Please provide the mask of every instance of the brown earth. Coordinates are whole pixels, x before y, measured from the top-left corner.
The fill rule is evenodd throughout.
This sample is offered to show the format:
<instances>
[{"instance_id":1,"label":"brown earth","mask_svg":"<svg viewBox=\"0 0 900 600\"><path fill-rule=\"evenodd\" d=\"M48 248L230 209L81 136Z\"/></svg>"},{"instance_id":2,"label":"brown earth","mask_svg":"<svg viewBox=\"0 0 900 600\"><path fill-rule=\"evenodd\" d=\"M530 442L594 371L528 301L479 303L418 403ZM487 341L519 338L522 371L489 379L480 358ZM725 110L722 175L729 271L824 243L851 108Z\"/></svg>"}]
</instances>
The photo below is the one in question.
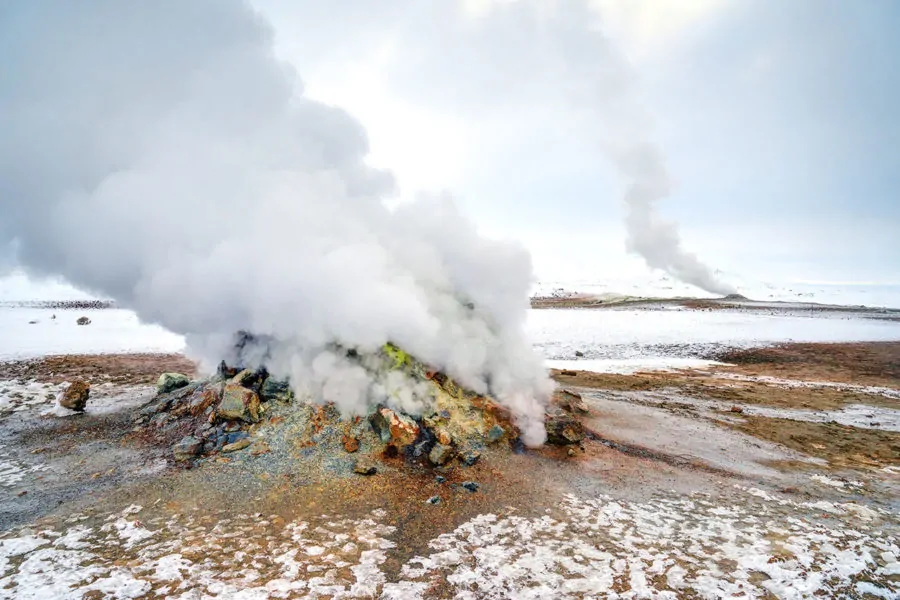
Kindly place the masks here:
<instances>
[{"instance_id":1,"label":"brown earth","mask_svg":"<svg viewBox=\"0 0 900 600\"><path fill-rule=\"evenodd\" d=\"M109 382L119 384L155 384L160 374L164 372L178 372L190 376L196 375L196 364L180 354L143 354L68 355L49 356L38 359L0 363L0 380L36 381L57 383L81 379L91 384L96 384Z\"/></svg>"},{"instance_id":2,"label":"brown earth","mask_svg":"<svg viewBox=\"0 0 900 600\"><path fill-rule=\"evenodd\" d=\"M721 402L720 412L730 417L723 425L827 461L832 468L866 468L900 464L900 433L846 426L833 423L817 423L748 415L730 410L736 405L761 405L788 409L833 410L851 404L860 404L900 410L900 400L880 394L875 390L844 389L814 386L822 382L883 387L900 390L900 342L877 343L785 344L777 347L731 351L716 358L736 364L711 369L637 373L632 375L594 373L579 371L553 371L552 376L560 385L613 391L671 393L674 401L680 396ZM769 381L729 379L728 374L752 377L765 376L794 381L809 382L809 386L793 387ZM685 412L677 401L662 408Z\"/></svg>"},{"instance_id":3,"label":"brown earth","mask_svg":"<svg viewBox=\"0 0 900 600\"><path fill-rule=\"evenodd\" d=\"M900 342L867 342L863 343L801 343L785 344L772 347L728 351L718 356L717 360L735 365L722 369L727 372L734 372L749 375L762 375L813 381L826 381L867 385L900 387Z\"/></svg>"},{"instance_id":4,"label":"brown earth","mask_svg":"<svg viewBox=\"0 0 900 600\"><path fill-rule=\"evenodd\" d=\"M783 419L744 415L738 423L728 424L735 429L762 439L778 443L813 457L825 459L833 469L876 469L888 465L900 465L900 433L852 427L833 423L815 423Z\"/></svg>"}]
</instances>

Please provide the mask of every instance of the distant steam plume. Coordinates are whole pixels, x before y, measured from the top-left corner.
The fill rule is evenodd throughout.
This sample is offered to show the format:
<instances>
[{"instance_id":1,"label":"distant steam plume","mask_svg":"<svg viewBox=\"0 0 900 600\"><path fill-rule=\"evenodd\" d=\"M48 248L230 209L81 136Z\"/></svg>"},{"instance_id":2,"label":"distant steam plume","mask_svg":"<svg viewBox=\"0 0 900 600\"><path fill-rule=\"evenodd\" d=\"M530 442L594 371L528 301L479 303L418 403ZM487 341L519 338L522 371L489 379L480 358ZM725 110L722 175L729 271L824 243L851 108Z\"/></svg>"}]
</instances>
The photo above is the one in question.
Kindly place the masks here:
<instances>
[{"instance_id":1,"label":"distant steam plume","mask_svg":"<svg viewBox=\"0 0 900 600\"><path fill-rule=\"evenodd\" d=\"M528 444L543 442L543 410L552 385L522 332L531 275L530 259L522 247L483 239L445 198L428 198L389 212L382 201L394 191L392 174L368 167L366 131L343 110L307 99L290 69L273 58L270 28L247 5L236 0L160 0L150 1L0 2L0 246L14 246L18 261L32 274L60 274L79 287L110 296L144 318L186 335L190 352L212 364L233 351L234 332L244 329L266 340L266 365L275 376L288 376L300 390L337 403L347 413L362 413L377 401L398 404L411 412L428 408L416 387L393 376L377 377L346 357L348 348L372 354L389 340L477 392L491 393L514 414Z\"/></svg>"}]
</instances>

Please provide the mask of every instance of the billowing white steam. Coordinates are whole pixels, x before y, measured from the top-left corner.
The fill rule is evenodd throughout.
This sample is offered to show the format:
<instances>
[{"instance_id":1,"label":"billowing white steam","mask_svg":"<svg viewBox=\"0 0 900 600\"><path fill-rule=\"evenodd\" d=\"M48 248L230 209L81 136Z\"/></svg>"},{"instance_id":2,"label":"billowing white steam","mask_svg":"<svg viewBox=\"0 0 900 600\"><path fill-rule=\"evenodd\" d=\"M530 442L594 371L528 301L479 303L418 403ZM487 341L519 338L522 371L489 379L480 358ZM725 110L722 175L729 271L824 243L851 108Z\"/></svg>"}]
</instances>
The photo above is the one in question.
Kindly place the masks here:
<instances>
[{"instance_id":1,"label":"billowing white steam","mask_svg":"<svg viewBox=\"0 0 900 600\"><path fill-rule=\"evenodd\" d=\"M61 274L76 285L111 296L140 315L186 335L191 350L211 362L229 355L238 329L266 338L269 369L357 414L396 391L406 409L422 408L405 384L387 376L376 381L345 355L348 347L370 354L389 340L478 392L492 392L516 417L528 444L543 442L543 407L551 387L540 361L522 335L531 269L528 254L519 246L482 239L446 198L428 198L389 212L382 202L394 189L391 175L366 165L367 141L363 128L342 110L305 99L291 70L273 58L270 29L246 5L235 0L155 0L151 2L6 2L0 6L0 244L14 247L19 262L35 274Z\"/></svg>"}]
</instances>

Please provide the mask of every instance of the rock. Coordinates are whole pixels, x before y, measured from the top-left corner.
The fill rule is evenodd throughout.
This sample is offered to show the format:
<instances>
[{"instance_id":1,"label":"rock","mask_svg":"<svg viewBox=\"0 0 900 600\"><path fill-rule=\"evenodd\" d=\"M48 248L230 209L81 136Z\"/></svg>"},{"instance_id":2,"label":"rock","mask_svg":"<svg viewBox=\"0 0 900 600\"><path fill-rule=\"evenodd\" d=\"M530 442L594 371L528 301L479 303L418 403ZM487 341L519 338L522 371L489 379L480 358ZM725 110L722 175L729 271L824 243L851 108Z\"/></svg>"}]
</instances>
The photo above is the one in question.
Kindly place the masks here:
<instances>
[{"instance_id":1,"label":"rock","mask_svg":"<svg viewBox=\"0 0 900 600\"><path fill-rule=\"evenodd\" d=\"M246 448L250 446L252 442L249 438L243 438L231 443L225 444L222 448L222 453L227 453L241 450Z\"/></svg>"},{"instance_id":2,"label":"rock","mask_svg":"<svg viewBox=\"0 0 900 600\"><path fill-rule=\"evenodd\" d=\"M567 390L561 390L557 396L559 406L568 411L582 413L584 414L589 412L589 410L580 394Z\"/></svg>"},{"instance_id":3,"label":"rock","mask_svg":"<svg viewBox=\"0 0 900 600\"><path fill-rule=\"evenodd\" d=\"M357 438L347 434L343 434L342 443L346 452L351 453L356 452L359 448L359 441Z\"/></svg>"},{"instance_id":4,"label":"rock","mask_svg":"<svg viewBox=\"0 0 900 600\"><path fill-rule=\"evenodd\" d=\"M462 487L468 491L474 493L480 488L480 484L472 481L465 481L461 483L461 487Z\"/></svg>"},{"instance_id":5,"label":"rock","mask_svg":"<svg viewBox=\"0 0 900 600\"><path fill-rule=\"evenodd\" d=\"M259 396L254 392L241 386L229 383L224 387L222 399L216 411L218 418L228 420L241 420L252 423L259 421L259 413L260 403Z\"/></svg>"},{"instance_id":6,"label":"rock","mask_svg":"<svg viewBox=\"0 0 900 600\"><path fill-rule=\"evenodd\" d=\"M435 477L435 481L439 484L441 484L445 483L446 479L446 478L440 475L439 475Z\"/></svg>"},{"instance_id":7,"label":"rock","mask_svg":"<svg viewBox=\"0 0 900 600\"><path fill-rule=\"evenodd\" d=\"M285 380L279 380L272 377L267 377L261 388L260 394L263 400L267 401L274 400L288 401L292 399L293 395L289 382Z\"/></svg>"},{"instance_id":8,"label":"rock","mask_svg":"<svg viewBox=\"0 0 900 600\"><path fill-rule=\"evenodd\" d=\"M575 376L577 375L577 371L564 369L564 370L559 371L562 376Z\"/></svg>"},{"instance_id":9,"label":"rock","mask_svg":"<svg viewBox=\"0 0 900 600\"><path fill-rule=\"evenodd\" d=\"M192 436L186 436L172 447L173 454L176 461L185 461L193 458L200 454L203 448L203 442L200 440Z\"/></svg>"},{"instance_id":10,"label":"rock","mask_svg":"<svg viewBox=\"0 0 900 600\"><path fill-rule=\"evenodd\" d=\"M426 504L435 505L439 504L441 502L441 498L438 496L432 496L425 501Z\"/></svg>"},{"instance_id":11,"label":"rock","mask_svg":"<svg viewBox=\"0 0 900 600\"><path fill-rule=\"evenodd\" d=\"M488 431L487 438L488 443L495 443L501 440L505 434L504 428L496 424Z\"/></svg>"},{"instance_id":12,"label":"rock","mask_svg":"<svg viewBox=\"0 0 900 600\"><path fill-rule=\"evenodd\" d=\"M33 325L33 324L37 324L39 322L36 320L32 320L28 321L28 324Z\"/></svg>"},{"instance_id":13,"label":"rock","mask_svg":"<svg viewBox=\"0 0 900 600\"><path fill-rule=\"evenodd\" d=\"M358 460L354 465L354 472L361 475L368 476L373 475L377 473L377 469L372 463L362 460Z\"/></svg>"},{"instance_id":14,"label":"rock","mask_svg":"<svg viewBox=\"0 0 900 600\"><path fill-rule=\"evenodd\" d=\"M744 412L742 407L738 406L735 405L730 408L730 412L739 414Z\"/></svg>"},{"instance_id":15,"label":"rock","mask_svg":"<svg viewBox=\"0 0 900 600\"><path fill-rule=\"evenodd\" d=\"M374 430L385 443L392 441L399 446L405 446L413 443L419 435L419 426L411 417L382 406L368 418Z\"/></svg>"},{"instance_id":16,"label":"rock","mask_svg":"<svg viewBox=\"0 0 900 600\"><path fill-rule=\"evenodd\" d=\"M58 401L61 406L68 409L78 411L84 411L87 402L89 398L90 390L90 385L86 382L82 380L76 380L70 384L67 388L60 393Z\"/></svg>"},{"instance_id":17,"label":"rock","mask_svg":"<svg viewBox=\"0 0 900 600\"><path fill-rule=\"evenodd\" d=\"M453 457L454 453L452 446L447 445L440 443L434 445L428 457L431 463L438 466L443 465L450 461Z\"/></svg>"},{"instance_id":18,"label":"rock","mask_svg":"<svg viewBox=\"0 0 900 600\"><path fill-rule=\"evenodd\" d=\"M575 351L575 357L580 358L581 358L585 356L583 352L581 351Z\"/></svg>"},{"instance_id":19,"label":"rock","mask_svg":"<svg viewBox=\"0 0 900 600\"><path fill-rule=\"evenodd\" d=\"M452 436L444 429L440 429L437 434L437 438L439 443L445 445L452 445Z\"/></svg>"},{"instance_id":20,"label":"rock","mask_svg":"<svg viewBox=\"0 0 900 600\"><path fill-rule=\"evenodd\" d=\"M189 385L190 381L188 377L179 373L162 373L157 382L157 394L164 394L169 393L175 390Z\"/></svg>"},{"instance_id":21,"label":"rock","mask_svg":"<svg viewBox=\"0 0 900 600\"><path fill-rule=\"evenodd\" d=\"M479 450L469 447L471 448L467 448L460 453L459 458L461 463L466 466L472 466L476 464L480 458L481 454Z\"/></svg>"},{"instance_id":22,"label":"rock","mask_svg":"<svg viewBox=\"0 0 900 600\"><path fill-rule=\"evenodd\" d=\"M83 326L88 325L92 322L91 321L88 317L84 316L81 317L76 320L77 325Z\"/></svg>"},{"instance_id":23,"label":"rock","mask_svg":"<svg viewBox=\"0 0 900 600\"><path fill-rule=\"evenodd\" d=\"M245 369L235 375L229 383L246 388L260 394L262 383L267 377L267 373L264 368L256 369L257 370Z\"/></svg>"},{"instance_id":24,"label":"rock","mask_svg":"<svg viewBox=\"0 0 900 600\"><path fill-rule=\"evenodd\" d=\"M224 385L220 383L207 386L199 396L192 397L189 407L190 413L194 416L198 416L220 403L223 393Z\"/></svg>"},{"instance_id":25,"label":"rock","mask_svg":"<svg viewBox=\"0 0 900 600\"><path fill-rule=\"evenodd\" d=\"M570 457L575 457L577 454L577 450L573 447L570 446L568 449L567 454Z\"/></svg>"},{"instance_id":26,"label":"rock","mask_svg":"<svg viewBox=\"0 0 900 600\"><path fill-rule=\"evenodd\" d=\"M576 444L582 441L586 435L584 428L580 421L568 415L551 415L546 417L545 422L545 429L547 433L547 443L559 445L567 445Z\"/></svg>"},{"instance_id":27,"label":"rock","mask_svg":"<svg viewBox=\"0 0 900 600\"><path fill-rule=\"evenodd\" d=\"M250 455L257 456L268 453L272 450L269 445L266 441L262 440L258 440L253 443L250 452Z\"/></svg>"}]
</instances>

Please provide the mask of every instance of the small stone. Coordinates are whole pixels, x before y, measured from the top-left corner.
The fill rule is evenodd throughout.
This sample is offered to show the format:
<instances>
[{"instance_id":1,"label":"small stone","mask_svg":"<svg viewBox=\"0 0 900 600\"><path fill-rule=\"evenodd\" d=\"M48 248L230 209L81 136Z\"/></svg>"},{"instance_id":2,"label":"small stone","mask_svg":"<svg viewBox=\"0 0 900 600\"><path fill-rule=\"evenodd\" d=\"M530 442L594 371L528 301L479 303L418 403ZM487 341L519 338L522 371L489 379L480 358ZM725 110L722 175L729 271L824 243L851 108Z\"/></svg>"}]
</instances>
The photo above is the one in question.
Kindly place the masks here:
<instances>
[{"instance_id":1,"label":"small stone","mask_svg":"<svg viewBox=\"0 0 900 600\"><path fill-rule=\"evenodd\" d=\"M185 461L195 457L201 453L203 446L202 441L192 436L186 436L172 447L174 457L176 461Z\"/></svg>"},{"instance_id":2,"label":"small stone","mask_svg":"<svg viewBox=\"0 0 900 600\"><path fill-rule=\"evenodd\" d=\"M393 442L399 446L405 446L413 443L419 435L419 426L411 417L382 406L368 418L374 430L381 438L382 442Z\"/></svg>"},{"instance_id":3,"label":"small stone","mask_svg":"<svg viewBox=\"0 0 900 600\"><path fill-rule=\"evenodd\" d=\"M480 451L473 448L469 448L460 453L459 458L461 463L466 466L472 466L476 464L479 460L481 455Z\"/></svg>"},{"instance_id":4,"label":"small stone","mask_svg":"<svg viewBox=\"0 0 900 600\"><path fill-rule=\"evenodd\" d=\"M369 476L373 475L377 473L377 468L372 464L366 461L359 460L355 462L354 468L354 472L360 475Z\"/></svg>"},{"instance_id":5,"label":"small stone","mask_svg":"<svg viewBox=\"0 0 900 600\"><path fill-rule=\"evenodd\" d=\"M222 448L222 453L227 453L241 450L246 448L250 446L252 442L249 438L243 438L231 443L225 444Z\"/></svg>"},{"instance_id":6,"label":"small stone","mask_svg":"<svg viewBox=\"0 0 900 600\"><path fill-rule=\"evenodd\" d=\"M442 476L439 475L435 477L435 481L439 484L442 484L446 482L446 478Z\"/></svg>"},{"instance_id":7,"label":"small stone","mask_svg":"<svg viewBox=\"0 0 900 600\"><path fill-rule=\"evenodd\" d=\"M575 351L575 357L580 358L581 358L585 356L583 352L581 351Z\"/></svg>"},{"instance_id":8,"label":"small stone","mask_svg":"<svg viewBox=\"0 0 900 600\"><path fill-rule=\"evenodd\" d=\"M452 446L437 443L432 449L428 457L430 462L435 465L443 465L450 461L453 457L454 452Z\"/></svg>"},{"instance_id":9,"label":"small stone","mask_svg":"<svg viewBox=\"0 0 900 600\"><path fill-rule=\"evenodd\" d=\"M468 491L474 493L480 488L480 484L472 481L465 481L461 483L461 487L462 487Z\"/></svg>"},{"instance_id":10,"label":"small stone","mask_svg":"<svg viewBox=\"0 0 900 600\"><path fill-rule=\"evenodd\" d=\"M226 433L230 433L235 432L240 430L241 426L237 421L227 421L224 425L224 429L223 429Z\"/></svg>"},{"instance_id":11,"label":"small stone","mask_svg":"<svg viewBox=\"0 0 900 600\"><path fill-rule=\"evenodd\" d=\"M359 448L359 440L355 437L345 434L344 434L342 439L342 443L346 452L352 453L356 452Z\"/></svg>"},{"instance_id":12,"label":"small stone","mask_svg":"<svg viewBox=\"0 0 900 600\"><path fill-rule=\"evenodd\" d=\"M58 402L62 407L80 412L84 411L87 402L89 398L90 390L90 385L86 382L82 380L76 380L69 385L66 389L61 392L58 398Z\"/></svg>"},{"instance_id":13,"label":"small stone","mask_svg":"<svg viewBox=\"0 0 900 600\"><path fill-rule=\"evenodd\" d=\"M567 453L568 457L574 457L578 454L577 450L573 447L569 447Z\"/></svg>"},{"instance_id":14,"label":"small stone","mask_svg":"<svg viewBox=\"0 0 900 600\"><path fill-rule=\"evenodd\" d=\"M576 376L577 372L573 370L565 370L565 369L560 371L561 376Z\"/></svg>"},{"instance_id":15,"label":"small stone","mask_svg":"<svg viewBox=\"0 0 900 600\"><path fill-rule=\"evenodd\" d=\"M78 326L83 326L88 325L92 322L91 321L88 317L84 316L78 318L76 322Z\"/></svg>"},{"instance_id":16,"label":"small stone","mask_svg":"<svg viewBox=\"0 0 900 600\"><path fill-rule=\"evenodd\" d=\"M736 413L740 414L744 412L743 408L739 406L735 405L730 408L730 412L732 413Z\"/></svg>"},{"instance_id":17,"label":"small stone","mask_svg":"<svg viewBox=\"0 0 900 600\"><path fill-rule=\"evenodd\" d=\"M162 373L157 382L157 394L165 394L186 386L189 385L190 381L188 377L179 373Z\"/></svg>"},{"instance_id":18,"label":"small stone","mask_svg":"<svg viewBox=\"0 0 900 600\"><path fill-rule=\"evenodd\" d=\"M496 424L488 431L487 438L488 443L495 443L499 441L504 437L505 431L503 427Z\"/></svg>"},{"instance_id":19,"label":"small stone","mask_svg":"<svg viewBox=\"0 0 900 600\"><path fill-rule=\"evenodd\" d=\"M428 504L432 505L436 505L440 503L442 499L438 496L433 496L424 501Z\"/></svg>"}]
</instances>

